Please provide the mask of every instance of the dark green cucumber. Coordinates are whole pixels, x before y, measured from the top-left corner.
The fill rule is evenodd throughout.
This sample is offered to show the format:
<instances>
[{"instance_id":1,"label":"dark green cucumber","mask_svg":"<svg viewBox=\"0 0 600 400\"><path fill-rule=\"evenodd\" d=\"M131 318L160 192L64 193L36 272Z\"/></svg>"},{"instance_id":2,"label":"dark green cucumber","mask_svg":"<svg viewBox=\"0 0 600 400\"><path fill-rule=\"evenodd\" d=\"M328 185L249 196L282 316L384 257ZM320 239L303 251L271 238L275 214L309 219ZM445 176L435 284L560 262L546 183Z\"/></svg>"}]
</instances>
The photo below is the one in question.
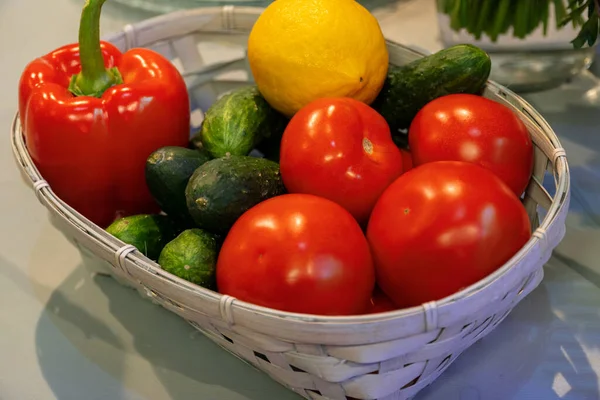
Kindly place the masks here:
<instances>
[{"instance_id":1,"label":"dark green cucumber","mask_svg":"<svg viewBox=\"0 0 600 400\"><path fill-rule=\"evenodd\" d=\"M450 47L412 62L406 65L390 67L383 88L371 106L386 119L394 136L398 135L405 136L400 130L408 129L413 119L420 109L432 100L445 95L462 93L475 94L480 94L490 74L491 68L491 61L489 55L481 49L472 45L462 44Z\"/></svg>"},{"instance_id":2,"label":"dark green cucumber","mask_svg":"<svg viewBox=\"0 0 600 400\"><path fill-rule=\"evenodd\" d=\"M179 231L175 223L169 217L162 215L157 215L141 214L121 218L113 222L106 230L109 233L127 244L133 245L138 250L149 258L156 261L165 245L176 237Z\"/></svg>"},{"instance_id":3,"label":"dark green cucumber","mask_svg":"<svg viewBox=\"0 0 600 400\"><path fill-rule=\"evenodd\" d=\"M228 154L233 155L247 155L264 139L272 137L281 137L287 123L287 119L269 105L259 92L256 86L248 86L236 90L220 98L207 110L200 132L200 139L203 146L214 158L222 157Z\"/></svg>"},{"instance_id":4,"label":"dark green cucumber","mask_svg":"<svg viewBox=\"0 0 600 400\"><path fill-rule=\"evenodd\" d=\"M198 168L189 180L186 190L187 207L197 226L210 232L220 234L226 233L241 215L256 204L269 198L283 194L285 190L280 173L279 164L266 159L247 156L227 156L209 161Z\"/></svg>"},{"instance_id":5,"label":"dark green cucumber","mask_svg":"<svg viewBox=\"0 0 600 400\"><path fill-rule=\"evenodd\" d=\"M189 229L184 231L164 247L158 260L159 265L165 270L183 279L212 290L216 290L216 265L218 254L218 241L215 235L200 229Z\"/></svg>"},{"instance_id":6,"label":"dark green cucumber","mask_svg":"<svg viewBox=\"0 0 600 400\"><path fill-rule=\"evenodd\" d=\"M168 146L159 149L154 152L148 157L145 168L146 183L152 195L164 212L180 223L188 226L191 221L191 217L187 209L185 194L185 189L190 178L196 169L211 158L206 152L188 149L183 147Z\"/></svg>"}]
</instances>

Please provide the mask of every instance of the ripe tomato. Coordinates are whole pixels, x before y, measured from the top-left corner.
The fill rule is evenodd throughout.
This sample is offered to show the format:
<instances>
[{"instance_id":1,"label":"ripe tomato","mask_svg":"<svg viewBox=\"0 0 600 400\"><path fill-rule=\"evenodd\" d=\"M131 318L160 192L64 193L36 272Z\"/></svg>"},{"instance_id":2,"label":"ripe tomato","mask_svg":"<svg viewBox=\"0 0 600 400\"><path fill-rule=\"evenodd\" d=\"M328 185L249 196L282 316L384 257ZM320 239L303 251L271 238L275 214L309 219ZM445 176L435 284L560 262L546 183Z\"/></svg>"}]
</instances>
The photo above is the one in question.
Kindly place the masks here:
<instances>
[{"instance_id":1,"label":"ripe tomato","mask_svg":"<svg viewBox=\"0 0 600 400\"><path fill-rule=\"evenodd\" d=\"M403 174L413 168L413 164L411 152L410 151L405 149L401 149L403 166Z\"/></svg>"},{"instance_id":2,"label":"ripe tomato","mask_svg":"<svg viewBox=\"0 0 600 400\"><path fill-rule=\"evenodd\" d=\"M482 279L508 261L529 239L531 231L527 213L519 200L503 182L489 170L472 163L452 161L441 161L422 165L402 175L383 193L373 210L368 226L367 233L375 264L378 285L398 306L407 307L446 297Z\"/></svg>"},{"instance_id":3,"label":"ripe tomato","mask_svg":"<svg viewBox=\"0 0 600 400\"><path fill-rule=\"evenodd\" d=\"M490 169L506 183L517 196L521 195L528 184L532 172L534 152L530 136L523 122L506 106L481 96L466 94L454 94L437 98L421 109L412 122L409 131L409 142L415 167L433 161L450 160L471 162Z\"/></svg>"},{"instance_id":4,"label":"ripe tomato","mask_svg":"<svg viewBox=\"0 0 600 400\"><path fill-rule=\"evenodd\" d=\"M351 214L334 202L317 196L302 194L286 194L266 200L247 211L236 222L226 237L217 261L217 285L220 292L254 304L286 311L322 315L352 315L364 312L375 284L375 274L369 247L363 232Z\"/></svg>"},{"instance_id":5,"label":"ripe tomato","mask_svg":"<svg viewBox=\"0 0 600 400\"><path fill-rule=\"evenodd\" d=\"M290 193L301 193L312 194L329 199L343 206L361 223L366 223L377 198L389 184L402 173L402 155L392 140L390 130L384 118L366 104L350 98L321 98L310 103L301 109L290 121L283 135L281 144L280 165L283 182Z\"/></svg>"},{"instance_id":6,"label":"ripe tomato","mask_svg":"<svg viewBox=\"0 0 600 400\"><path fill-rule=\"evenodd\" d=\"M368 308L366 314L382 313L399 309L393 302L380 288L376 287L371 297Z\"/></svg>"}]
</instances>

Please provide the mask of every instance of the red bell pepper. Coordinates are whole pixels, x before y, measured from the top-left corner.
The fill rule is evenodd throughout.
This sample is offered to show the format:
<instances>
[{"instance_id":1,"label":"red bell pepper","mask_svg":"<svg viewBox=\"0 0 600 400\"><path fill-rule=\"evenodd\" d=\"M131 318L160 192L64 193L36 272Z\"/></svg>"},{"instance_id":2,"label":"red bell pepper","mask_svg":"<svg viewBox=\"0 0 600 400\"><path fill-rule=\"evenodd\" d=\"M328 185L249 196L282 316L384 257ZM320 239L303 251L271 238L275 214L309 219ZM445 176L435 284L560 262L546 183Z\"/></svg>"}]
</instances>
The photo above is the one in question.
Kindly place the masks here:
<instances>
[{"instance_id":1,"label":"red bell pepper","mask_svg":"<svg viewBox=\"0 0 600 400\"><path fill-rule=\"evenodd\" d=\"M19 91L19 112L28 151L41 174L60 198L91 221L104 228L119 216L157 212L158 208L146 185L144 171L146 159L155 150L163 146L187 146L190 132L190 113L189 98L183 78L170 61L152 50L139 48L123 53L109 43L100 41L99 26L101 8L105 0L87 0L82 12L79 31L79 43L64 46L28 64L21 76Z\"/></svg>"}]
</instances>

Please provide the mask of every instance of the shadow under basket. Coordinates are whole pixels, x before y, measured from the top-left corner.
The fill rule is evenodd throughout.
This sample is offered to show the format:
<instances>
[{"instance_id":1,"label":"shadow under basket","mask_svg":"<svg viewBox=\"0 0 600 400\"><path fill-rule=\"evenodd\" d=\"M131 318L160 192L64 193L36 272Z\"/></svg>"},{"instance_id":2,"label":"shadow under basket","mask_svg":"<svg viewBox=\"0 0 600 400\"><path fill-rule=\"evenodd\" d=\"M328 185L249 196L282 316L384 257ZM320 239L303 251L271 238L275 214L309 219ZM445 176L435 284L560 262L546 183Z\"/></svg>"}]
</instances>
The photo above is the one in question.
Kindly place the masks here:
<instances>
[{"instance_id":1,"label":"shadow under basket","mask_svg":"<svg viewBox=\"0 0 600 400\"><path fill-rule=\"evenodd\" d=\"M58 198L36 168L28 153L17 115L12 126L12 147L15 158L25 181L48 211L52 223L79 249L86 264L97 271L110 274L121 283L137 289L141 295L179 315L216 343L305 398L338 400L357 399L403 400L411 398L437 378L464 350L493 330L523 298L538 286L543 276L543 267L564 235L569 199L569 174L566 155L551 127L528 103L507 89L493 82L488 82L484 95L511 108L527 126L535 145L534 172L523 199L531 223L533 235L523 248L504 265L490 276L452 296L417 307L379 314L345 317L328 317L294 314L260 307L202 288L170 274L132 247L120 241L89 221ZM106 38L124 51L133 47L150 47L172 60L184 74L190 95L192 110L191 132L199 127L204 111L223 93L251 82L245 47L249 33L262 8L224 6L178 11L128 26L121 32ZM423 54L389 41L390 65L402 65L419 58ZM541 185L547 173L554 178L554 197Z\"/></svg>"}]
</instances>

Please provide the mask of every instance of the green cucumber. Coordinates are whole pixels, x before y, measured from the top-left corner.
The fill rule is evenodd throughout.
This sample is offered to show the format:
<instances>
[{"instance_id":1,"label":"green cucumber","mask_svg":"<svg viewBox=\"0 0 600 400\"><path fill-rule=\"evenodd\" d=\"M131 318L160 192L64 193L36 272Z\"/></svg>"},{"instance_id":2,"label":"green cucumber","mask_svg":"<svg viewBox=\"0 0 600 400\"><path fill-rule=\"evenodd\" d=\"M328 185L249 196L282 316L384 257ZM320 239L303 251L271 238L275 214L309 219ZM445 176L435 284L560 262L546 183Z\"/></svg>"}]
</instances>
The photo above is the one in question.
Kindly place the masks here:
<instances>
[{"instance_id":1,"label":"green cucumber","mask_svg":"<svg viewBox=\"0 0 600 400\"><path fill-rule=\"evenodd\" d=\"M256 86L248 86L236 90L225 95L219 99L207 110L200 132L200 138L193 139L193 143L197 143L199 139L206 150L215 158L231 155L247 156L262 140L272 137L281 137L287 124L287 119L281 114L271 107L259 92Z\"/></svg>"},{"instance_id":2,"label":"green cucumber","mask_svg":"<svg viewBox=\"0 0 600 400\"><path fill-rule=\"evenodd\" d=\"M267 159L247 156L227 156L209 161L198 168L189 180L186 190L187 208L198 227L217 234L225 234L240 216L246 211L262 201L285 193L285 188L282 181L278 164Z\"/></svg>"},{"instance_id":3,"label":"green cucumber","mask_svg":"<svg viewBox=\"0 0 600 400\"><path fill-rule=\"evenodd\" d=\"M489 55L477 46L465 44L450 47L429 55L403 66L390 66L383 88L371 106L385 118L389 125L393 136L407 136L400 131L408 129L413 119L420 109L431 101L445 95L462 93L475 94L481 93L490 74L491 68L491 61Z\"/></svg>"},{"instance_id":4,"label":"green cucumber","mask_svg":"<svg viewBox=\"0 0 600 400\"><path fill-rule=\"evenodd\" d=\"M218 254L218 241L216 236L201 229L189 229L184 231L164 247L159 257L158 262L162 269L183 279L212 290L216 290L216 265Z\"/></svg>"},{"instance_id":5,"label":"green cucumber","mask_svg":"<svg viewBox=\"0 0 600 400\"><path fill-rule=\"evenodd\" d=\"M156 214L141 214L120 218L113 222L106 230L109 233L127 244L133 245L139 251L152 260L156 261L165 245L176 237L179 231L175 223L167 216Z\"/></svg>"},{"instance_id":6,"label":"green cucumber","mask_svg":"<svg viewBox=\"0 0 600 400\"><path fill-rule=\"evenodd\" d=\"M145 168L145 172L146 182L150 192L158 204L165 213L185 226L190 226L191 217L188 211L185 196L185 189L190 177L196 169L211 158L206 152L188 149L183 147L168 146L159 149L154 152L148 157Z\"/></svg>"}]
</instances>

